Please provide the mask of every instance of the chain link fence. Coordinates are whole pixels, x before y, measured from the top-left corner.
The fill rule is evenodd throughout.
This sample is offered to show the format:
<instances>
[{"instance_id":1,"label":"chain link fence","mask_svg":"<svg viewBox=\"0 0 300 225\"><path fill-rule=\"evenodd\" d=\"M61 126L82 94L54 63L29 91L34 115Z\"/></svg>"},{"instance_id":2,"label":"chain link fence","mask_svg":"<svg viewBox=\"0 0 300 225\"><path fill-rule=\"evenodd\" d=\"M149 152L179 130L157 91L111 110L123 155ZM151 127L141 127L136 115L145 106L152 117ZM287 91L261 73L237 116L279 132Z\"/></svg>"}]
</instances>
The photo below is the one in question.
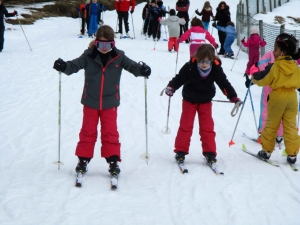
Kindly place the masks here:
<instances>
[{"instance_id":1,"label":"chain link fence","mask_svg":"<svg viewBox=\"0 0 300 225\"><path fill-rule=\"evenodd\" d=\"M236 22L237 40L237 45L241 46L241 49L241 50L246 52L249 50L241 45L241 40L245 37L246 41L250 35L250 31L251 27L256 26L259 28L259 35L268 43L264 48L260 48L260 55L262 56L268 51L273 50L274 46L275 39L279 34L285 32L294 35L298 41L298 49L300 46L299 42L300 36L300 30L295 30L285 29L284 24L280 25L276 25L265 23L261 20L257 20L252 17L250 13L247 14L245 11L245 7L243 2L240 2L237 6ZM281 3L279 6L283 3L289 1L287 0L278 1L282 2ZM270 0L269 3L275 2Z\"/></svg>"}]
</instances>

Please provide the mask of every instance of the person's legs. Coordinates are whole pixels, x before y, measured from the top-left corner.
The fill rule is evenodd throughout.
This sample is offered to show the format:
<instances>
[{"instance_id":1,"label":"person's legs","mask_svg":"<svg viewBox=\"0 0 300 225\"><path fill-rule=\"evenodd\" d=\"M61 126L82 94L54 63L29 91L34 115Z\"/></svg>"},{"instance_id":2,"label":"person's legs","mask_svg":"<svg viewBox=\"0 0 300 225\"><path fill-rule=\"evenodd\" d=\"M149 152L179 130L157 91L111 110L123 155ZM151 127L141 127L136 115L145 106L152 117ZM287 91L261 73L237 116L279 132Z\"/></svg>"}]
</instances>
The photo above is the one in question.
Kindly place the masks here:
<instances>
[{"instance_id":1,"label":"person's legs","mask_svg":"<svg viewBox=\"0 0 300 225\"><path fill-rule=\"evenodd\" d=\"M225 53L224 44L226 36L226 33L222 31L218 30L219 41L221 46L220 45L220 50L218 54L222 54L223 55Z\"/></svg>"},{"instance_id":2,"label":"person's legs","mask_svg":"<svg viewBox=\"0 0 300 225\"><path fill-rule=\"evenodd\" d=\"M0 26L0 53L3 49L4 45L4 36L5 26Z\"/></svg>"},{"instance_id":3,"label":"person's legs","mask_svg":"<svg viewBox=\"0 0 300 225\"><path fill-rule=\"evenodd\" d=\"M124 22L124 23L126 34L129 32L129 25L128 21L129 13L127 12L120 12L123 14Z\"/></svg>"}]
</instances>

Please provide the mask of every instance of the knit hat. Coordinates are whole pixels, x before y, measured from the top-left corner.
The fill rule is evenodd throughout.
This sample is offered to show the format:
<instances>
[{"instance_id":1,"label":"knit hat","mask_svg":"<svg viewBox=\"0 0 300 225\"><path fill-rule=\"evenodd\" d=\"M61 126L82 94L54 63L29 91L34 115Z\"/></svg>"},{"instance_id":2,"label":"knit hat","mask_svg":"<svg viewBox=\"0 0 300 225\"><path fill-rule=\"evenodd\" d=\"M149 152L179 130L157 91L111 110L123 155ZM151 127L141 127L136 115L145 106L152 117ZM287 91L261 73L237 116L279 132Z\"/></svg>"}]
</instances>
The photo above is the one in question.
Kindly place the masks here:
<instances>
[{"instance_id":1,"label":"knit hat","mask_svg":"<svg viewBox=\"0 0 300 225\"><path fill-rule=\"evenodd\" d=\"M171 9L169 13L170 13L170 16L175 15L176 15L176 11L173 9Z\"/></svg>"},{"instance_id":2,"label":"knit hat","mask_svg":"<svg viewBox=\"0 0 300 225\"><path fill-rule=\"evenodd\" d=\"M251 34L258 34L259 32L258 27L254 26L253 28L252 26L250 30Z\"/></svg>"}]
</instances>

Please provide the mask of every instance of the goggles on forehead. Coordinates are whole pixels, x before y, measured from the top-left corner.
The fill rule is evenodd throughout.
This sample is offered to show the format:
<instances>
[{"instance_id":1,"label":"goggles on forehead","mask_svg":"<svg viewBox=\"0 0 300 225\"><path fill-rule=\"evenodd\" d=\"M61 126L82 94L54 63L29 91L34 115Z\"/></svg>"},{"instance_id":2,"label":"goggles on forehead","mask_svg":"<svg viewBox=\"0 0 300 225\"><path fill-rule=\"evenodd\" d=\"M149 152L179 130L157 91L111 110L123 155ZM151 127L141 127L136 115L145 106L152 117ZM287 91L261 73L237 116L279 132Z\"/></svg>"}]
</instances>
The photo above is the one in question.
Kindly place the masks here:
<instances>
[{"instance_id":1,"label":"goggles on forehead","mask_svg":"<svg viewBox=\"0 0 300 225\"><path fill-rule=\"evenodd\" d=\"M109 51L115 46L115 42L113 41L102 41L96 40L94 44L100 52L101 51Z\"/></svg>"},{"instance_id":2,"label":"goggles on forehead","mask_svg":"<svg viewBox=\"0 0 300 225\"><path fill-rule=\"evenodd\" d=\"M207 64L211 64L212 60L201 60L200 59L199 64L205 64L203 63Z\"/></svg>"}]
</instances>

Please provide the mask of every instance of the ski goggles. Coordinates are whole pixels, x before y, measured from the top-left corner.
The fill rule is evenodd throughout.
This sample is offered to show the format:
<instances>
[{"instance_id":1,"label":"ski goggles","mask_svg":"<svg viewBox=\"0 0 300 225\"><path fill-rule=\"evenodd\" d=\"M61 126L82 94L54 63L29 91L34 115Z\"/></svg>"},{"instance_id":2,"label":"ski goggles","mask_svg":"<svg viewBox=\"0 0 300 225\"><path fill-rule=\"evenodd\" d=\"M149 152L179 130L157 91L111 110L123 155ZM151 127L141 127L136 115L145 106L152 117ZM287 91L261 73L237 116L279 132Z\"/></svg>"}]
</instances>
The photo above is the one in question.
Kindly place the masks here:
<instances>
[{"instance_id":1,"label":"ski goggles","mask_svg":"<svg viewBox=\"0 0 300 225\"><path fill-rule=\"evenodd\" d=\"M203 63L207 64L211 64L212 62L212 60L201 60L200 59L199 64L205 64Z\"/></svg>"},{"instance_id":2,"label":"ski goggles","mask_svg":"<svg viewBox=\"0 0 300 225\"><path fill-rule=\"evenodd\" d=\"M98 49L100 51L109 51L115 46L115 42L113 41L102 41L96 40L94 44Z\"/></svg>"}]
</instances>

